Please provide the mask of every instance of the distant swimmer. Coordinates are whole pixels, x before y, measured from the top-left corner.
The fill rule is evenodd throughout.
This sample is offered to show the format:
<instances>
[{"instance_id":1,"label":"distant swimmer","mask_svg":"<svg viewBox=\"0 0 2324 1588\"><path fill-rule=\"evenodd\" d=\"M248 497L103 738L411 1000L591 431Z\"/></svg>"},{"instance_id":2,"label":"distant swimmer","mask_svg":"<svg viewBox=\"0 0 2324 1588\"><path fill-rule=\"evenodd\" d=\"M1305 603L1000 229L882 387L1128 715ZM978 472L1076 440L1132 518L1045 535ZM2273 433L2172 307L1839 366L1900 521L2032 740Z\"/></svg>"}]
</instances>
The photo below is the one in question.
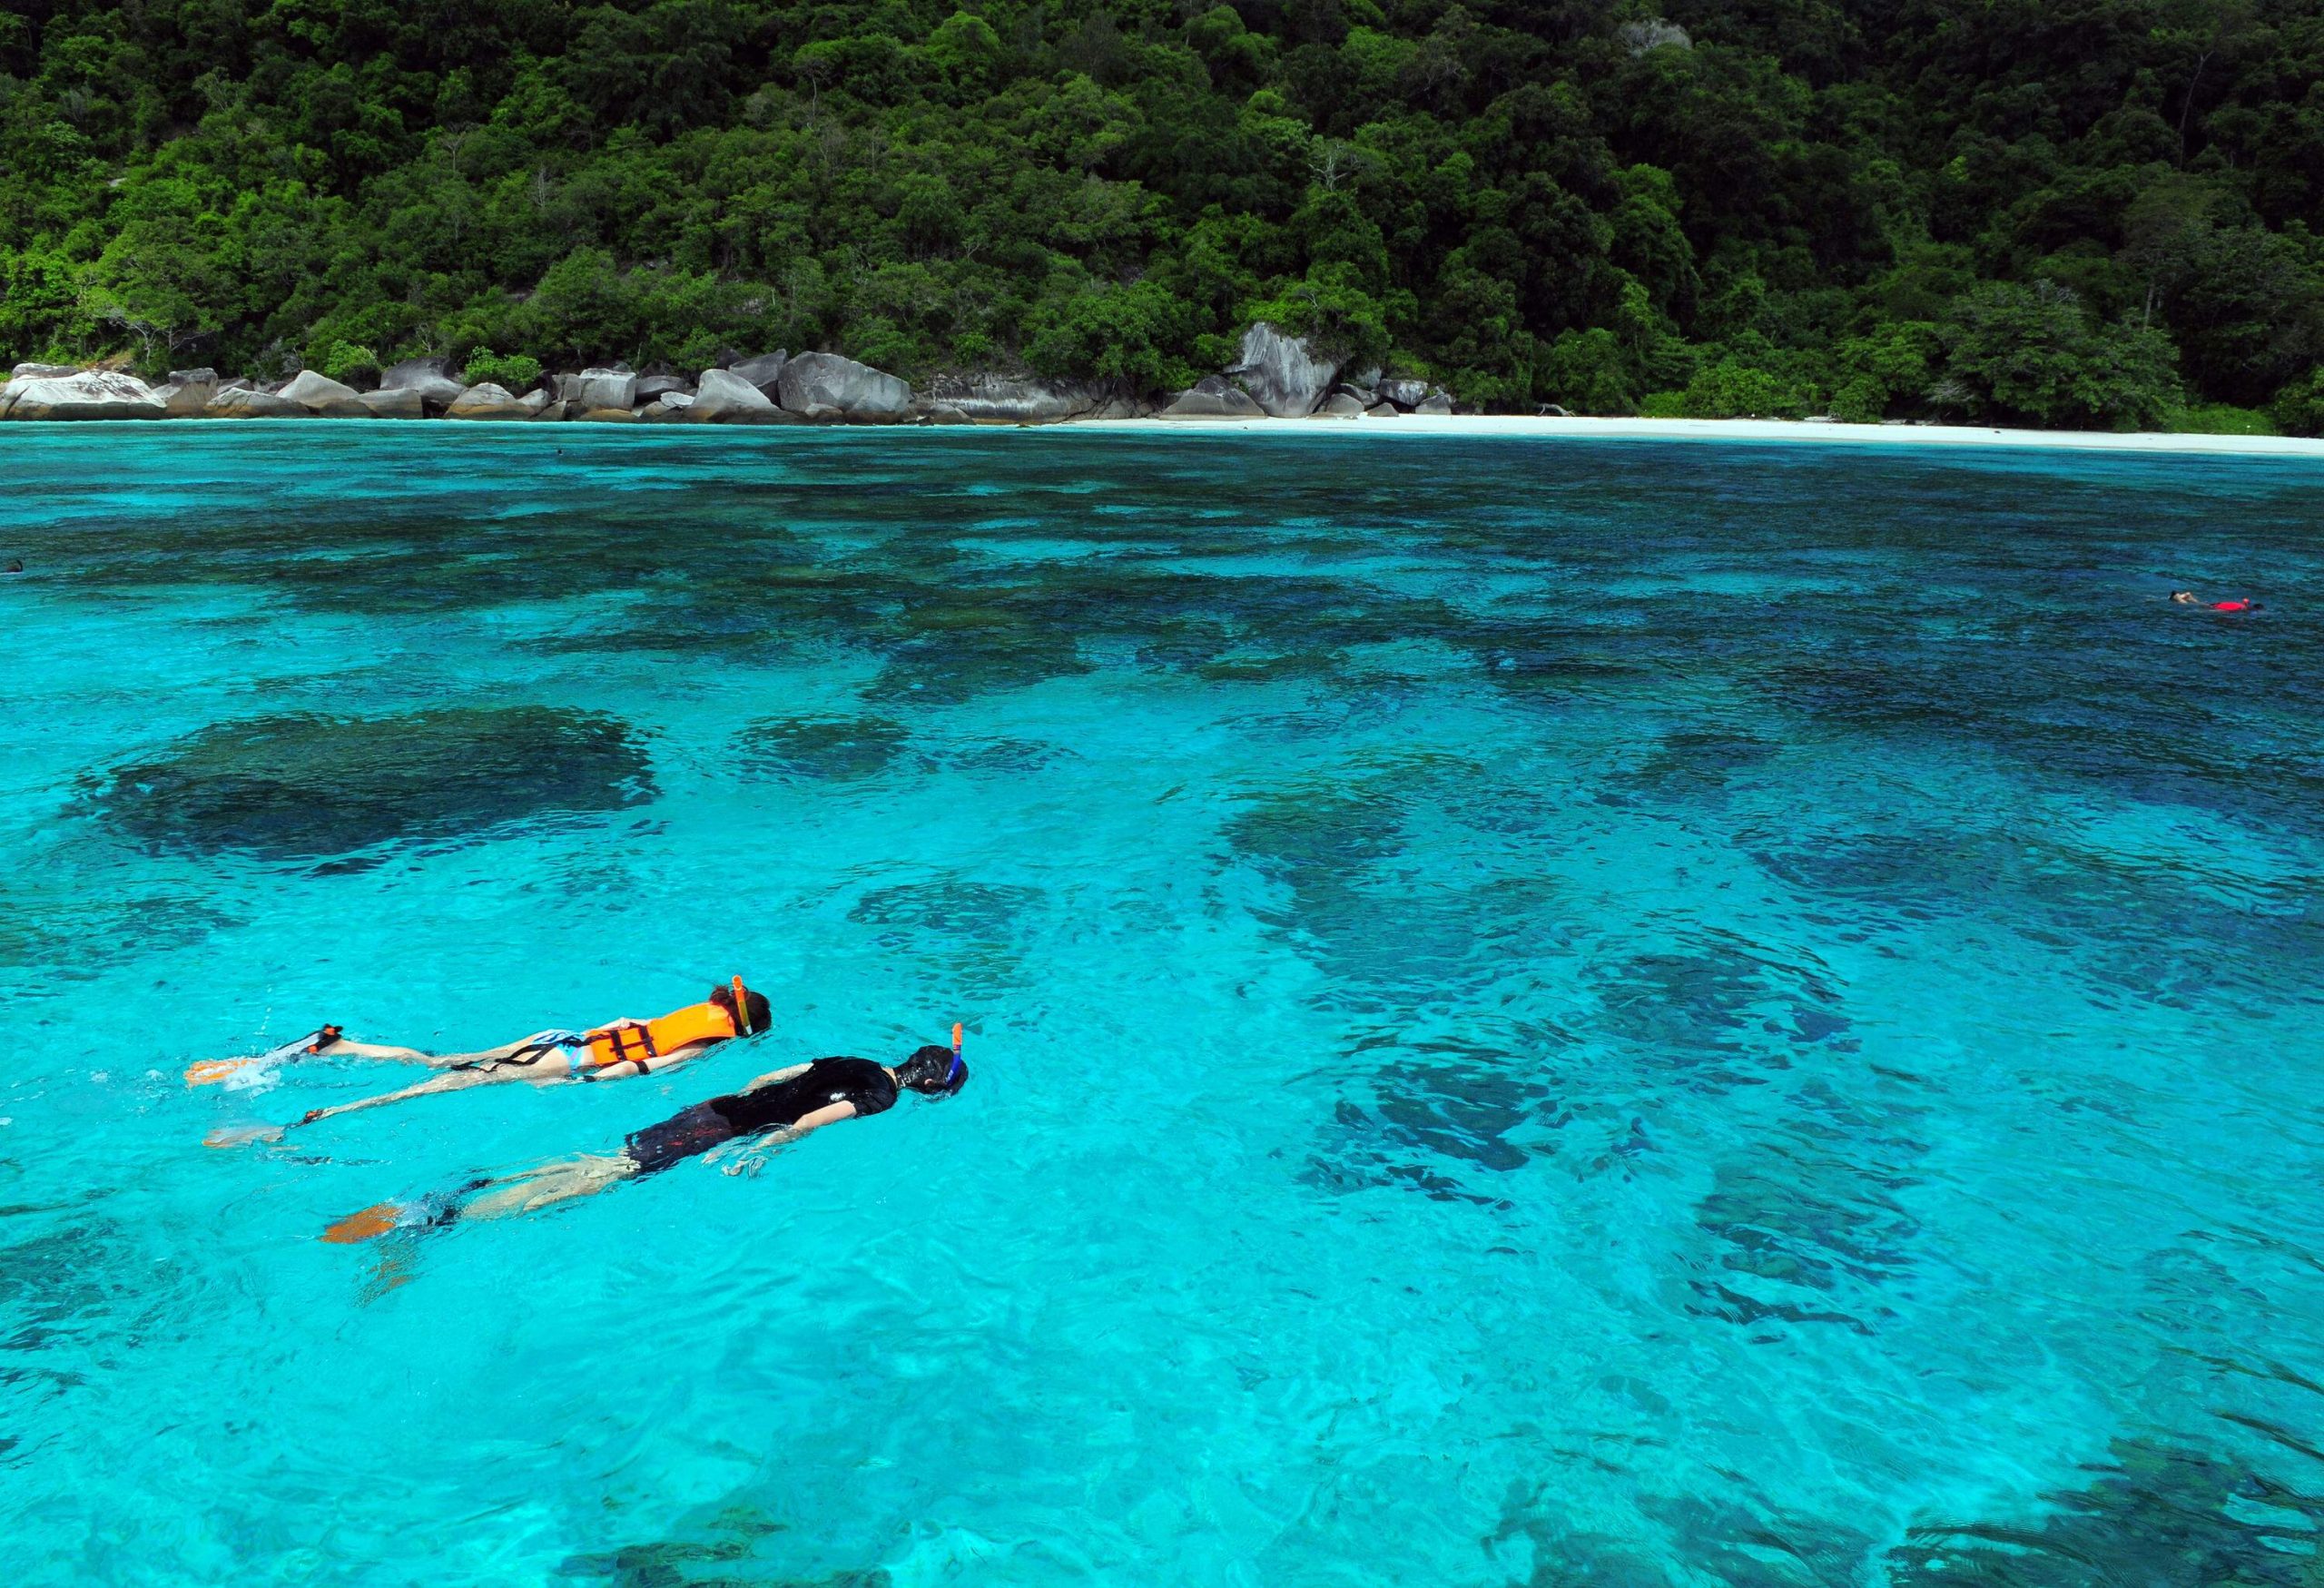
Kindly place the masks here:
<instances>
[{"instance_id":1,"label":"distant swimmer","mask_svg":"<svg viewBox=\"0 0 2324 1588\"><path fill-rule=\"evenodd\" d=\"M826 1126L889 1110L906 1089L937 1100L956 1095L969 1080L956 1024L952 1046L925 1045L893 1068L855 1057L829 1057L762 1075L737 1092L713 1098L628 1136L619 1155L586 1155L545 1164L513 1175L474 1181L455 1193L374 1205L332 1223L322 1238L341 1245L368 1240L393 1231L516 1216L600 1192L622 1182L649 1176L732 1142L743 1141L754 1154L793 1142Z\"/></svg>"},{"instance_id":2,"label":"distant swimmer","mask_svg":"<svg viewBox=\"0 0 2324 1588\"><path fill-rule=\"evenodd\" d=\"M2199 606L2216 612L2233 613L2263 610L2263 603L2248 597L2206 603L2201 601L2191 590L2173 591L2169 598L2174 605Z\"/></svg>"},{"instance_id":3,"label":"distant swimmer","mask_svg":"<svg viewBox=\"0 0 2324 1588\"><path fill-rule=\"evenodd\" d=\"M25 573L25 565L20 558L11 558L4 570L9 575Z\"/></svg>"},{"instance_id":4,"label":"distant swimmer","mask_svg":"<svg viewBox=\"0 0 2324 1588\"><path fill-rule=\"evenodd\" d=\"M769 1001L736 977L699 1002L650 1021L624 1018L587 1031L551 1029L494 1049L438 1056L413 1049L350 1041L337 1025L328 1025L257 1058L203 1061L188 1068L185 1080L192 1086L217 1082L264 1066L310 1057L371 1059L421 1063L446 1072L423 1082L337 1106L311 1110L296 1123L300 1126L410 1098L510 1081L598 1080L665 1072L722 1041L763 1034L772 1022ZM210 1133L212 1146L229 1146L279 1139L290 1127L231 1127Z\"/></svg>"}]
</instances>

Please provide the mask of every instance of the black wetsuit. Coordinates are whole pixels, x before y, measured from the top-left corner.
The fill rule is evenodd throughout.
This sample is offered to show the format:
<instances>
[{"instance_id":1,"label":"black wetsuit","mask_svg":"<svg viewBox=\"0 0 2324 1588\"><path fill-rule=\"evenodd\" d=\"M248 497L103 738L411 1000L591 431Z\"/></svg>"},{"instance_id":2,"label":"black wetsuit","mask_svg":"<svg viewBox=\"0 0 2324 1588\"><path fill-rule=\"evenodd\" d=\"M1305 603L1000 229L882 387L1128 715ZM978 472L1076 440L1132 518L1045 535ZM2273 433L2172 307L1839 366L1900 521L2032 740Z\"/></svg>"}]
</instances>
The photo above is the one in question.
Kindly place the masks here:
<instances>
[{"instance_id":1,"label":"black wetsuit","mask_svg":"<svg viewBox=\"0 0 2324 1588\"><path fill-rule=\"evenodd\" d=\"M625 1151L642 1174L655 1173L732 1139L789 1126L805 1116L838 1101L852 1102L858 1117L883 1112L895 1103L899 1088L882 1066L870 1060L847 1056L813 1060L800 1075L749 1091L714 1098L626 1138Z\"/></svg>"}]
</instances>

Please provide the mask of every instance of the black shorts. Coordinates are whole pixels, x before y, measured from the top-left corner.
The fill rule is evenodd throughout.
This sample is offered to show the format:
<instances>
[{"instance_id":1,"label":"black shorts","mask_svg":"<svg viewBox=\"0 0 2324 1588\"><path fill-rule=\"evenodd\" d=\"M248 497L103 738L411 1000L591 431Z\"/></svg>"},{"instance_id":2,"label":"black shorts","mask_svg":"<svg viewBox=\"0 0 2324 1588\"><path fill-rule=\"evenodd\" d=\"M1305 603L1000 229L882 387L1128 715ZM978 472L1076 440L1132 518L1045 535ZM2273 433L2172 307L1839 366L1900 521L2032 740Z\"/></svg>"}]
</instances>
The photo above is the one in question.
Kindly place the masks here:
<instances>
[{"instance_id":1,"label":"black shorts","mask_svg":"<svg viewBox=\"0 0 2324 1588\"><path fill-rule=\"evenodd\" d=\"M708 1101L692 1106L674 1117L626 1137L625 1151L641 1176L661 1171L690 1157L700 1155L734 1138L737 1133L733 1124Z\"/></svg>"}]
</instances>

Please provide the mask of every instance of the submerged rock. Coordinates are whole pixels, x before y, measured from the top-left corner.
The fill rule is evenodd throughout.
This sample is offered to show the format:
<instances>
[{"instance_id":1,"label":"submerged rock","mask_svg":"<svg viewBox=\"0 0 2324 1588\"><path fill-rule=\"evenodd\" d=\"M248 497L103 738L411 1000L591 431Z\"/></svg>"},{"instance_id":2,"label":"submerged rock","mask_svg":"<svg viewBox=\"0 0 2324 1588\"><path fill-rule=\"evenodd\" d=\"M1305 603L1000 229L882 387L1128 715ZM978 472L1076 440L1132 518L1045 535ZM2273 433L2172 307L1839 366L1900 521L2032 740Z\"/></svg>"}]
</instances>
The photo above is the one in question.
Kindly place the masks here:
<instances>
[{"instance_id":1,"label":"submerged rock","mask_svg":"<svg viewBox=\"0 0 2324 1588\"><path fill-rule=\"evenodd\" d=\"M907 743L908 732L901 724L879 716L847 718L812 717L766 719L748 725L738 737L737 746L743 760L756 770L779 775L843 780L872 776L885 769Z\"/></svg>"},{"instance_id":2,"label":"submerged rock","mask_svg":"<svg viewBox=\"0 0 2324 1588\"><path fill-rule=\"evenodd\" d=\"M789 360L781 371L778 385L783 408L811 416L816 408L834 409L851 421L890 422L905 417L912 399L910 385L899 378L835 354L805 351Z\"/></svg>"},{"instance_id":3,"label":"submerged rock","mask_svg":"<svg viewBox=\"0 0 2324 1588\"><path fill-rule=\"evenodd\" d=\"M1252 325L1243 338L1238 363L1228 370L1267 414L1276 418L1303 417L1312 412L1338 373L1338 362L1320 357L1305 338L1285 335L1272 324L1262 321Z\"/></svg>"},{"instance_id":4,"label":"submerged rock","mask_svg":"<svg viewBox=\"0 0 2324 1588\"><path fill-rule=\"evenodd\" d=\"M711 369L702 373L691 409L691 417L701 421L714 422L734 419L747 420L761 414L773 414L776 405L745 378L728 370Z\"/></svg>"},{"instance_id":5,"label":"submerged rock","mask_svg":"<svg viewBox=\"0 0 2324 1588\"><path fill-rule=\"evenodd\" d=\"M536 706L443 709L369 719L296 715L215 724L177 742L157 758L121 767L94 797L102 817L114 829L153 850L200 855L240 851L276 861L336 856L393 839L456 837L528 817L616 810L649 798L654 792L648 759L624 724L611 717Z\"/></svg>"},{"instance_id":6,"label":"submerged rock","mask_svg":"<svg viewBox=\"0 0 2324 1588\"><path fill-rule=\"evenodd\" d=\"M9 398L7 418L25 420L66 420L165 418L166 406L143 380L122 372L90 370L60 376L33 375L14 377L5 387Z\"/></svg>"}]
</instances>

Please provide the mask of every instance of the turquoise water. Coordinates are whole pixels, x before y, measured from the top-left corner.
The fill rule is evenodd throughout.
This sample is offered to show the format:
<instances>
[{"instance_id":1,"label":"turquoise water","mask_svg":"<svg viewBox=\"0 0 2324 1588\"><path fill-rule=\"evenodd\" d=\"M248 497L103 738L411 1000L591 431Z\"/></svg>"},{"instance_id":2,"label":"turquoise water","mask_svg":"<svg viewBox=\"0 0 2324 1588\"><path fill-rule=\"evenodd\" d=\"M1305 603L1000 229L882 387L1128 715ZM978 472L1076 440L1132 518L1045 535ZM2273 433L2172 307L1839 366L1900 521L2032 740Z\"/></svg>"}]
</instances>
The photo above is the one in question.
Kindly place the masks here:
<instances>
[{"instance_id":1,"label":"turquoise water","mask_svg":"<svg viewBox=\"0 0 2324 1588\"><path fill-rule=\"evenodd\" d=\"M2314 1585L2324 1504L2324 1038L2323 468L2270 460L1298 436L248 427L14 427L0 436L0 990L15 1055L0 1084L0 1529L16 1583L599 1583L1991 1584ZM779 1064L834 1051L891 1059L967 1022L970 1088L815 1137L745 1179L697 1163L549 1214L363 1249L314 1238L356 1207L586 1150ZM185 1090L180 1070L339 1020L361 1037L458 1049L689 1001L737 970L773 996L777 1031L664 1080L471 1091L328 1122L279 1150L205 1151L212 1127L279 1119L417 1078L399 1066L304 1066L257 1088ZM2168 608L2179 584L2270 601L2245 620Z\"/></svg>"}]
</instances>

